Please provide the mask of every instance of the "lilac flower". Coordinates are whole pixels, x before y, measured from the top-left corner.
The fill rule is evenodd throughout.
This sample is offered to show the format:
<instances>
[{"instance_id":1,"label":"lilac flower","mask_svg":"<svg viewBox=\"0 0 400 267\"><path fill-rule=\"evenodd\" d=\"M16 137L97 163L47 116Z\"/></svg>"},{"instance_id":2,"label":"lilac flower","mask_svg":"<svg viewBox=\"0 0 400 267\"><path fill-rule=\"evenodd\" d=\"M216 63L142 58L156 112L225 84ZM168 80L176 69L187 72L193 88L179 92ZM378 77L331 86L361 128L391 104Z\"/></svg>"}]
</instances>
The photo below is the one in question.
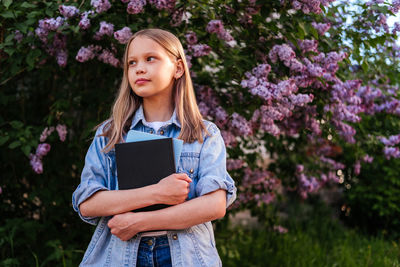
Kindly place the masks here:
<instances>
[{"instance_id":1,"label":"lilac flower","mask_svg":"<svg viewBox=\"0 0 400 267\"><path fill-rule=\"evenodd\" d=\"M197 41L197 36L195 32L191 31L190 31L185 34L185 35L187 42L189 45L193 45L197 43L198 39Z\"/></svg>"},{"instance_id":2,"label":"lilac flower","mask_svg":"<svg viewBox=\"0 0 400 267\"><path fill-rule=\"evenodd\" d=\"M228 147L235 147L237 145L237 141L235 136L231 133L233 132L221 130L221 134L225 144Z\"/></svg>"},{"instance_id":3,"label":"lilac flower","mask_svg":"<svg viewBox=\"0 0 400 267\"><path fill-rule=\"evenodd\" d=\"M393 135L388 138L382 137L378 137L379 140L386 146L392 146L396 145L400 143L400 134L398 135Z\"/></svg>"},{"instance_id":4,"label":"lilac flower","mask_svg":"<svg viewBox=\"0 0 400 267\"><path fill-rule=\"evenodd\" d=\"M14 39L18 42L16 43L20 43L21 42L23 38L23 34L18 30L15 30L14 35Z\"/></svg>"},{"instance_id":5,"label":"lilac flower","mask_svg":"<svg viewBox=\"0 0 400 267\"><path fill-rule=\"evenodd\" d=\"M365 162L368 163L372 163L372 162L374 158L370 156L368 154L366 155L361 159Z\"/></svg>"},{"instance_id":6,"label":"lilac flower","mask_svg":"<svg viewBox=\"0 0 400 267\"><path fill-rule=\"evenodd\" d=\"M221 126L225 125L228 120L228 113L221 107L219 106L215 108L215 117L217 125Z\"/></svg>"},{"instance_id":7,"label":"lilac flower","mask_svg":"<svg viewBox=\"0 0 400 267\"><path fill-rule=\"evenodd\" d=\"M60 140L60 141L64 142L66 139L67 131L68 133L66 125L57 124L56 129L58 133Z\"/></svg>"},{"instance_id":8,"label":"lilac flower","mask_svg":"<svg viewBox=\"0 0 400 267\"><path fill-rule=\"evenodd\" d=\"M299 163L296 167L296 172L298 173L302 173L304 170L304 166L300 164Z\"/></svg>"},{"instance_id":9,"label":"lilac flower","mask_svg":"<svg viewBox=\"0 0 400 267\"><path fill-rule=\"evenodd\" d=\"M70 18L79 15L79 9L74 6L70 6L60 5L59 7L59 11L63 17L64 16L66 18Z\"/></svg>"},{"instance_id":10,"label":"lilac flower","mask_svg":"<svg viewBox=\"0 0 400 267\"><path fill-rule=\"evenodd\" d=\"M273 228L273 230L281 234L284 234L288 232L288 229L280 225L275 225Z\"/></svg>"},{"instance_id":11,"label":"lilac flower","mask_svg":"<svg viewBox=\"0 0 400 267\"><path fill-rule=\"evenodd\" d=\"M385 146L383 151L387 160L388 160L393 157L394 158L400 158L400 151L398 147L389 147Z\"/></svg>"},{"instance_id":12,"label":"lilac flower","mask_svg":"<svg viewBox=\"0 0 400 267\"><path fill-rule=\"evenodd\" d=\"M105 35L112 36L114 32L114 25L112 23L108 23L104 21L102 21L101 23L100 21L100 26L99 31L95 33L94 39L99 40Z\"/></svg>"},{"instance_id":13,"label":"lilac flower","mask_svg":"<svg viewBox=\"0 0 400 267\"><path fill-rule=\"evenodd\" d=\"M92 45L88 47L81 47L76 56L76 60L83 63L94 58L95 56L95 49L93 45Z\"/></svg>"},{"instance_id":14,"label":"lilac flower","mask_svg":"<svg viewBox=\"0 0 400 267\"><path fill-rule=\"evenodd\" d=\"M132 14L137 14L143 12L144 8L144 7L146 4L146 0L130 0L127 7L127 13Z\"/></svg>"},{"instance_id":15,"label":"lilac flower","mask_svg":"<svg viewBox=\"0 0 400 267\"><path fill-rule=\"evenodd\" d=\"M243 117L237 113L236 112L232 114L231 126L240 134L238 135L247 136L252 134L252 131L250 123Z\"/></svg>"},{"instance_id":16,"label":"lilac flower","mask_svg":"<svg viewBox=\"0 0 400 267\"><path fill-rule=\"evenodd\" d=\"M163 9L171 10L174 9L175 5L175 0L149 0L149 3L153 5L158 9L160 10Z\"/></svg>"},{"instance_id":17,"label":"lilac flower","mask_svg":"<svg viewBox=\"0 0 400 267\"><path fill-rule=\"evenodd\" d=\"M205 44L196 44L189 47L189 49L193 52L193 56L198 57L208 55L211 51L211 47Z\"/></svg>"},{"instance_id":18,"label":"lilac flower","mask_svg":"<svg viewBox=\"0 0 400 267\"><path fill-rule=\"evenodd\" d=\"M68 55L66 50L59 50L56 54L56 60L59 66L64 67L67 65L67 59Z\"/></svg>"},{"instance_id":19,"label":"lilac flower","mask_svg":"<svg viewBox=\"0 0 400 267\"><path fill-rule=\"evenodd\" d=\"M310 52L310 51L314 52L318 52L318 48L317 50L318 45L318 41L316 40L299 40L298 42L299 46L302 51L302 53Z\"/></svg>"},{"instance_id":20,"label":"lilac flower","mask_svg":"<svg viewBox=\"0 0 400 267\"><path fill-rule=\"evenodd\" d=\"M354 168L354 175L358 176L360 173L361 169L361 165L359 160L357 160L354 165L353 170Z\"/></svg>"},{"instance_id":21,"label":"lilac flower","mask_svg":"<svg viewBox=\"0 0 400 267\"><path fill-rule=\"evenodd\" d=\"M38 156L34 154L30 154L29 158L30 160L30 164L33 170L38 174L44 173L43 172L43 164L39 156Z\"/></svg>"},{"instance_id":22,"label":"lilac flower","mask_svg":"<svg viewBox=\"0 0 400 267\"><path fill-rule=\"evenodd\" d=\"M98 60L102 61L103 62L111 65L115 67L118 67L120 64L119 60L118 60L112 52L107 49L103 49L101 53L97 56Z\"/></svg>"},{"instance_id":23,"label":"lilac flower","mask_svg":"<svg viewBox=\"0 0 400 267\"><path fill-rule=\"evenodd\" d=\"M114 33L114 38L120 42L118 43L124 44L128 43L129 40L132 35L132 32L130 28L129 27L125 27L120 30L115 32Z\"/></svg>"},{"instance_id":24,"label":"lilac flower","mask_svg":"<svg viewBox=\"0 0 400 267\"><path fill-rule=\"evenodd\" d=\"M296 55L292 48L288 45L286 44L282 44L284 45L275 45L270 51L268 55L270 59L273 63L276 63L278 59L278 58L285 63L286 66L290 66L290 60L294 58L295 58Z\"/></svg>"},{"instance_id":25,"label":"lilac flower","mask_svg":"<svg viewBox=\"0 0 400 267\"><path fill-rule=\"evenodd\" d=\"M303 106L308 103L312 102L314 97L312 94L306 95L308 94L299 94L295 95L290 95L289 98L292 103L297 106Z\"/></svg>"},{"instance_id":26,"label":"lilac flower","mask_svg":"<svg viewBox=\"0 0 400 267\"><path fill-rule=\"evenodd\" d=\"M40 138L40 142L45 142L45 141L50 134L54 131L55 128L53 127L46 127L41 134Z\"/></svg>"},{"instance_id":27,"label":"lilac flower","mask_svg":"<svg viewBox=\"0 0 400 267\"><path fill-rule=\"evenodd\" d=\"M0 188L0 193L1 195L3 191L1 185Z\"/></svg>"},{"instance_id":28,"label":"lilac flower","mask_svg":"<svg viewBox=\"0 0 400 267\"><path fill-rule=\"evenodd\" d=\"M210 33L215 33L221 39L227 42L233 41L234 40L230 33L226 31L223 24L221 20L211 20L207 25L206 30Z\"/></svg>"},{"instance_id":29,"label":"lilac flower","mask_svg":"<svg viewBox=\"0 0 400 267\"><path fill-rule=\"evenodd\" d=\"M392 5L390 8L390 10L394 13L398 13L400 9L400 0L393 0Z\"/></svg>"},{"instance_id":30,"label":"lilac flower","mask_svg":"<svg viewBox=\"0 0 400 267\"><path fill-rule=\"evenodd\" d=\"M46 143L42 143L40 144L39 144L36 150L36 155L40 158L41 158L47 154L50 150L51 147L50 144Z\"/></svg>"},{"instance_id":31,"label":"lilac flower","mask_svg":"<svg viewBox=\"0 0 400 267\"><path fill-rule=\"evenodd\" d=\"M242 168L244 164L244 161L240 159L227 159L226 166L227 164L227 170L236 170Z\"/></svg>"},{"instance_id":32,"label":"lilac flower","mask_svg":"<svg viewBox=\"0 0 400 267\"><path fill-rule=\"evenodd\" d=\"M94 9L95 7L96 12L100 14L101 13L107 11L111 6L110 2L107 0L91 0L91 5Z\"/></svg>"},{"instance_id":33,"label":"lilac flower","mask_svg":"<svg viewBox=\"0 0 400 267\"><path fill-rule=\"evenodd\" d=\"M330 23L320 23L312 22L312 26L318 31L319 35L323 35L330 29L331 25Z\"/></svg>"},{"instance_id":34,"label":"lilac flower","mask_svg":"<svg viewBox=\"0 0 400 267\"><path fill-rule=\"evenodd\" d=\"M88 17L94 13L93 11L86 11L82 13L80 23L79 21L79 26L80 28L85 30L89 28L91 26L90 19Z\"/></svg>"}]
</instances>

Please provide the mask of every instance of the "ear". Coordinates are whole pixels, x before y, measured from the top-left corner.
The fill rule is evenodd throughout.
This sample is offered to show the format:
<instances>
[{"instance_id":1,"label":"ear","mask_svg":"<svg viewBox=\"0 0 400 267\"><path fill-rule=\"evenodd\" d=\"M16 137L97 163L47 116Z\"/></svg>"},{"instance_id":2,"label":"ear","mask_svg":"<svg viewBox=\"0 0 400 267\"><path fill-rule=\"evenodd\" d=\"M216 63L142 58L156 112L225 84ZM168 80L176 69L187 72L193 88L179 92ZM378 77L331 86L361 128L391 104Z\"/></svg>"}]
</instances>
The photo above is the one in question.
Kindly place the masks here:
<instances>
[{"instance_id":1,"label":"ear","mask_svg":"<svg viewBox=\"0 0 400 267\"><path fill-rule=\"evenodd\" d=\"M176 62L176 69L174 77L175 79L179 79L184 73L185 72L183 62L181 59L178 59Z\"/></svg>"}]
</instances>

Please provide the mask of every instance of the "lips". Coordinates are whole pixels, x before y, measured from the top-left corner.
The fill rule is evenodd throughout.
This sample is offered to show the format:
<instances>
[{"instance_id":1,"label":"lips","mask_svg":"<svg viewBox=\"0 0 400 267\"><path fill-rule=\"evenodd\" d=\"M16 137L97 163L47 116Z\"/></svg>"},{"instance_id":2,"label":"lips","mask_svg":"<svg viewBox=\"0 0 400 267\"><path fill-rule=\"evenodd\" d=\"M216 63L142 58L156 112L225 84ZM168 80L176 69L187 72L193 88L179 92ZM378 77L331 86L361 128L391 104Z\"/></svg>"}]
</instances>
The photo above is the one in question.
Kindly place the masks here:
<instances>
[{"instance_id":1,"label":"lips","mask_svg":"<svg viewBox=\"0 0 400 267\"><path fill-rule=\"evenodd\" d=\"M142 78L138 79L134 82L137 84L143 84L149 81L150 81L150 80Z\"/></svg>"}]
</instances>

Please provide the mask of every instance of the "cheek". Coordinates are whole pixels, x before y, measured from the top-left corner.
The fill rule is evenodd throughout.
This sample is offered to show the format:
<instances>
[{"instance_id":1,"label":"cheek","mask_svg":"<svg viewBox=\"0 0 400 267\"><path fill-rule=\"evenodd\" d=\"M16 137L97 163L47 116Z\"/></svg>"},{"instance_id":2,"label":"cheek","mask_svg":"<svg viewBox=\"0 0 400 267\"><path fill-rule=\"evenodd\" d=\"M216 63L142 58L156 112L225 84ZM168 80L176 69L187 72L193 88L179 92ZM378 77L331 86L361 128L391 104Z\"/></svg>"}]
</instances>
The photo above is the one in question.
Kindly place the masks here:
<instances>
[{"instance_id":1,"label":"cheek","mask_svg":"<svg viewBox=\"0 0 400 267\"><path fill-rule=\"evenodd\" d=\"M129 84L131 87L132 89L134 84L135 79L133 73L134 72L130 69L128 69L128 80Z\"/></svg>"}]
</instances>

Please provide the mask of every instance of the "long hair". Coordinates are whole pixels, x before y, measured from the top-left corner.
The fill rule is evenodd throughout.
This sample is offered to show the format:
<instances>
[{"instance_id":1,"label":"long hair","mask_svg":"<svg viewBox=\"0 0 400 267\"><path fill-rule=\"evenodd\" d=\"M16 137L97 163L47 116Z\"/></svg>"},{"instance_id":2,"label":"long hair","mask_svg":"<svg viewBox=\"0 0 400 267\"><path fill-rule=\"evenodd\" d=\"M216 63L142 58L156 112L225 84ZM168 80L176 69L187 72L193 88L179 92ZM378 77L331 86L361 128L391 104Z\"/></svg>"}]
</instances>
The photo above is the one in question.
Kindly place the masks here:
<instances>
[{"instance_id":1,"label":"long hair","mask_svg":"<svg viewBox=\"0 0 400 267\"><path fill-rule=\"evenodd\" d=\"M140 36L149 38L161 45L167 52L177 59L182 59L184 70L184 74L174 82L172 94L174 101L177 118L181 125L181 130L178 138L187 143L191 143L195 141L203 142L203 133L208 133L202 120L202 116L197 105L193 86L188 66L182 45L178 38L173 34L165 30L152 28L141 30L137 32L131 37L126 45L123 60L123 77L118 94L112 108L111 115L104 127L101 135L108 138L107 145L104 147L103 152L109 152L116 144L123 141L123 135L127 133L131 124L133 116L144 100L135 94L129 84L128 79L128 52L130 44L136 37ZM103 123L96 126L95 129L99 128Z\"/></svg>"}]
</instances>

